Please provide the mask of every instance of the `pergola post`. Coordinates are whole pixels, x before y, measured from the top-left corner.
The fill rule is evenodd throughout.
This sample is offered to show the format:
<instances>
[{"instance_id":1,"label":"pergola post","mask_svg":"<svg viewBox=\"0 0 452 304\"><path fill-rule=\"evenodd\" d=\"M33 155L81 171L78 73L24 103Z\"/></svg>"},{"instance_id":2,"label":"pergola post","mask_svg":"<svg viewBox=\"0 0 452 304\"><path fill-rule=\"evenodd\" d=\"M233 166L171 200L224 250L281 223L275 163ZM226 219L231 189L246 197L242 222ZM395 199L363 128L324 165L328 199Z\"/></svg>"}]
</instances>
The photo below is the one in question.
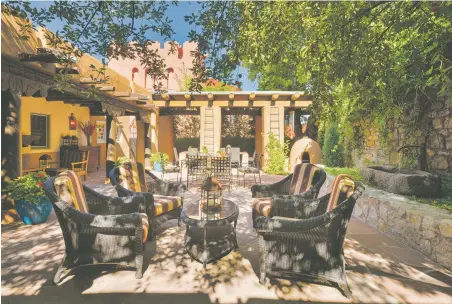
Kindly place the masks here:
<instances>
[{"instance_id":1,"label":"pergola post","mask_svg":"<svg viewBox=\"0 0 452 304\"><path fill-rule=\"evenodd\" d=\"M109 180L109 172L114 168L116 161L116 123L115 119L111 114L107 113L106 116L106 127L107 137L106 160L106 176L108 182Z\"/></svg>"},{"instance_id":2,"label":"pergola post","mask_svg":"<svg viewBox=\"0 0 452 304\"><path fill-rule=\"evenodd\" d=\"M151 112L150 117L150 131L149 129L151 144L151 152L153 153L158 152L158 116L156 112Z\"/></svg>"},{"instance_id":3,"label":"pergola post","mask_svg":"<svg viewBox=\"0 0 452 304\"><path fill-rule=\"evenodd\" d=\"M159 119L158 129L162 132L160 137L159 138L159 152L161 152L165 153L169 156L169 160L172 161L174 160L174 156L173 149L175 141L174 139L173 116L160 116Z\"/></svg>"},{"instance_id":4,"label":"pergola post","mask_svg":"<svg viewBox=\"0 0 452 304\"><path fill-rule=\"evenodd\" d=\"M136 161L144 164L145 158L145 141L147 130L145 130L145 126L146 122L139 120L137 116L136 121L137 130L136 139ZM140 139L144 139L145 140L140 140Z\"/></svg>"}]
</instances>

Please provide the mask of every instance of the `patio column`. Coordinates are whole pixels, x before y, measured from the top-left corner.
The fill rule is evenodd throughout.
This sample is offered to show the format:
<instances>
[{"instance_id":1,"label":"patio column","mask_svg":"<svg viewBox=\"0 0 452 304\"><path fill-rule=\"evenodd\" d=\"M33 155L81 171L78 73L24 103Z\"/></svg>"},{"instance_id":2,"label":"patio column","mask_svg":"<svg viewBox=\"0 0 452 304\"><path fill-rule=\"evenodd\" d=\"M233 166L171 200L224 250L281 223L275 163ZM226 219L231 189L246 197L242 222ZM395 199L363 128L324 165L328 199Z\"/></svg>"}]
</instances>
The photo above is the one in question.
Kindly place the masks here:
<instances>
[{"instance_id":1,"label":"patio column","mask_svg":"<svg viewBox=\"0 0 452 304\"><path fill-rule=\"evenodd\" d=\"M158 118L158 113L154 112L151 112L150 117L150 127L149 134L151 142L151 152L153 153L158 152L158 122L159 116Z\"/></svg>"},{"instance_id":2,"label":"patio column","mask_svg":"<svg viewBox=\"0 0 452 304\"><path fill-rule=\"evenodd\" d=\"M169 160L172 161L174 160L174 155L173 151L174 143L174 138L173 117L171 116L160 116L159 119L158 130L162 130L162 135L159 139L159 152L163 152L169 156Z\"/></svg>"},{"instance_id":3,"label":"patio column","mask_svg":"<svg viewBox=\"0 0 452 304\"><path fill-rule=\"evenodd\" d=\"M108 182L109 180L109 174L110 170L114 168L116 160L116 123L115 119L111 114L107 113L106 116L106 130L107 134L106 165L106 175Z\"/></svg>"},{"instance_id":4,"label":"patio column","mask_svg":"<svg viewBox=\"0 0 452 304\"><path fill-rule=\"evenodd\" d=\"M137 120L136 123L137 128L136 141L136 161L144 164L145 160L145 140L139 140L146 137L145 122Z\"/></svg>"},{"instance_id":5,"label":"patio column","mask_svg":"<svg viewBox=\"0 0 452 304\"><path fill-rule=\"evenodd\" d=\"M216 152L219 150L221 143L221 108L218 106L202 106L200 109L200 119L201 117L200 126L200 149L204 146L208 147L209 152Z\"/></svg>"}]
</instances>

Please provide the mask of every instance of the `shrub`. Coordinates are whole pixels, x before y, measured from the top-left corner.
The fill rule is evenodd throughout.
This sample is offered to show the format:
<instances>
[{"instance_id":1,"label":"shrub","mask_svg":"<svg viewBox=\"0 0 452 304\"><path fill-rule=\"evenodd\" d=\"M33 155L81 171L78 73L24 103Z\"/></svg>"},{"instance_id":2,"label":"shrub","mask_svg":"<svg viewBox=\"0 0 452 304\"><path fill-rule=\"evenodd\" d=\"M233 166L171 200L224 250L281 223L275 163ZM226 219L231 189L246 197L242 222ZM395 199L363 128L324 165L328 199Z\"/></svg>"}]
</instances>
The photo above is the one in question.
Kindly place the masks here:
<instances>
[{"instance_id":1,"label":"shrub","mask_svg":"<svg viewBox=\"0 0 452 304\"><path fill-rule=\"evenodd\" d=\"M264 172L271 174L281 174L285 172L285 161L287 153L288 153L289 145L288 143L281 144L279 140L273 133L269 133L268 143L265 148L267 159L266 157Z\"/></svg>"},{"instance_id":2,"label":"shrub","mask_svg":"<svg viewBox=\"0 0 452 304\"><path fill-rule=\"evenodd\" d=\"M344 167L344 161L343 152L340 145L340 135L338 129L337 123L330 123L325 133L324 143L322 151L323 151L324 161L325 165L332 167Z\"/></svg>"}]
</instances>

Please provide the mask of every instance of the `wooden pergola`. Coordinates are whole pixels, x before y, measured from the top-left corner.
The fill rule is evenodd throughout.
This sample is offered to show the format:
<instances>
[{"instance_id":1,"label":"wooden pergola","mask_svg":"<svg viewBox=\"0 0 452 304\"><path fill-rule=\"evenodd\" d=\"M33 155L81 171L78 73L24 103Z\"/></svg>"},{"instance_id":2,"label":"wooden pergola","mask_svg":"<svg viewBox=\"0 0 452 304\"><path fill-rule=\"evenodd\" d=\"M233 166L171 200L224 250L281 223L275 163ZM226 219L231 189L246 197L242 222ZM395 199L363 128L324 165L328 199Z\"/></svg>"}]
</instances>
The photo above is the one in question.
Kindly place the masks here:
<instances>
[{"instance_id":1,"label":"wooden pergola","mask_svg":"<svg viewBox=\"0 0 452 304\"><path fill-rule=\"evenodd\" d=\"M172 115L200 115L201 120L200 135L200 146L205 146L211 151L218 151L221 145L221 114L227 114L256 116L256 150L262 154L268 141L268 134L273 132L282 144L284 140L284 118L286 110L306 109L312 104L312 98L303 92L285 91L217 91L213 92L170 92L164 93L152 92L152 102L160 117L159 128L165 130L165 134L173 133ZM175 140L171 135L159 139L159 151L172 155L172 147Z\"/></svg>"}]
</instances>

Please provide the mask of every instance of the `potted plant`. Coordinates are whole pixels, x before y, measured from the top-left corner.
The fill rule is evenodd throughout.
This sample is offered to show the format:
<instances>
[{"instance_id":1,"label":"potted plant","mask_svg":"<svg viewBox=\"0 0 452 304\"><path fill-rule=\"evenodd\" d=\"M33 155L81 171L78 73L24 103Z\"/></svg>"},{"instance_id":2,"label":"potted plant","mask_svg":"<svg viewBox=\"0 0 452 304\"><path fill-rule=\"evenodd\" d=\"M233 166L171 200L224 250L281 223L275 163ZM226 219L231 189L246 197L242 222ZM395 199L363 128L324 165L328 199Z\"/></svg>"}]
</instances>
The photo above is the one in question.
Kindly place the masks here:
<instances>
[{"instance_id":1,"label":"potted plant","mask_svg":"<svg viewBox=\"0 0 452 304\"><path fill-rule=\"evenodd\" d=\"M201 150L203 154L208 154L208 152L209 152L207 147L206 146L202 146L202 149Z\"/></svg>"},{"instance_id":2,"label":"potted plant","mask_svg":"<svg viewBox=\"0 0 452 304\"><path fill-rule=\"evenodd\" d=\"M42 223L46 221L51 212L52 208L51 203L45 195L43 187L44 183L48 177L44 172L34 172L18 178L9 183L2 191L3 192L8 194L14 201L15 207L19 215L25 224L29 225Z\"/></svg>"},{"instance_id":3,"label":"potted plant","mask_svg":"<svg viewBox=\"0 0 452 304\"><path fill-rule=\"evenodd\" d=\"M169 163L169 157L167 154L160 152L159 152L151 155L150 159L153 164L154 170L158 172L163 172L163 168Z\"/></svg>"},{"instance_id":4,"label":"potted plant","mask_svg":"<svg viewBox=\"0 0 452 304\"><path fill-rule=\"evenodd\" d=\"M125 156L122 157L118 157L116 161L116 166L119 166L125 163L130 162L132 161L127 157Z\"/></svg>"}]
</instances>

